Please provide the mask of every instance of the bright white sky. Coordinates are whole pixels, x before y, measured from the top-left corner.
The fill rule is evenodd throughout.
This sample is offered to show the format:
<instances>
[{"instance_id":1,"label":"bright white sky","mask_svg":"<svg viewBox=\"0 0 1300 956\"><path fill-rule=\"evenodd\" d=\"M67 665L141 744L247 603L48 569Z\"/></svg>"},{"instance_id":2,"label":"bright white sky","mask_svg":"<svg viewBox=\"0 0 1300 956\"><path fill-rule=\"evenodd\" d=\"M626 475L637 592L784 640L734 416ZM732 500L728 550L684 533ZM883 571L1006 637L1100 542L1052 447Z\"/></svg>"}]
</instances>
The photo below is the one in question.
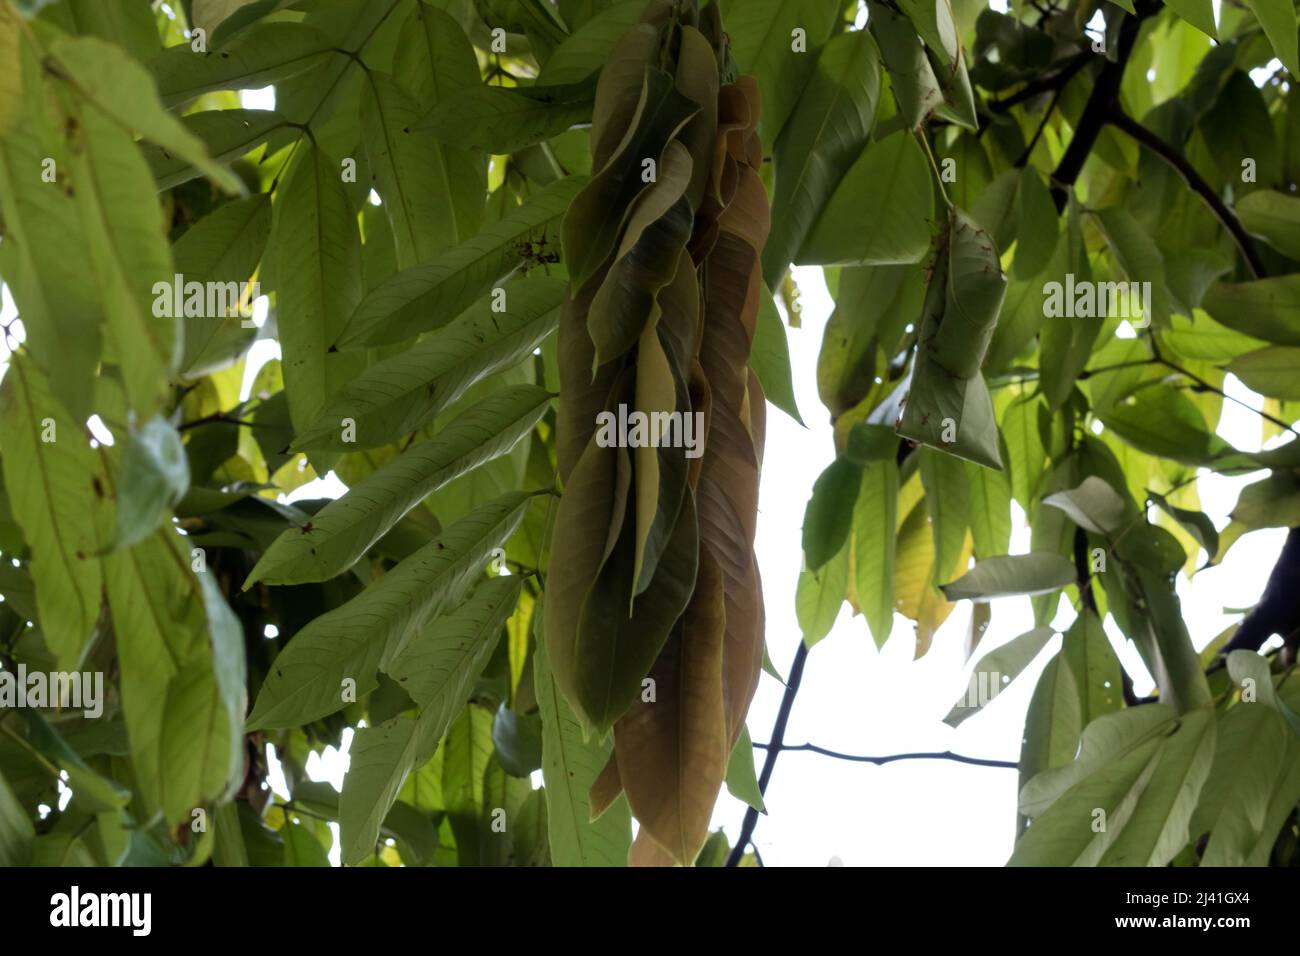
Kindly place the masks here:
<instances>
[{"instance_id":1,"label":"bright white sky","mask_svg":"<svg viewBox=\"0 0 1300 956\"><path fill-rule=\"evenodd\" d=\"M1011 853L1014 835L1017 772L1013 769L985 768L935 760L895 762L882 767L844 761L808 752L782 753L766 796L768 812L758 823L754 838L766 865L987 865L1002 865ZM971 606L963 602L940 629L927 656L914 662L912 623L897 615L890 641L879 653L862 618L850 617L846 605L830 635L811 651L786 735L788 744L810 742L845 753L876 755L944 751L1004 760L1017 760L1024 717L1037 675L1060 643L1056 637L1024 672L980 713L953 730L942 720L966 687L971 667L962 650ZM801 638L795 615L795 589L802 562L801 531L804 509L812 484L834 455L831 424L816 392L815 367L824 328L833 306L819 269L794 270L802 295L802 328L788 330L796 395L807 429L770 406L757 541L766 597L768 646L776 667L785 675ZM1282 546L1284 531L1277 529L1252 533L1229 552L1224 564L1197 574L1194 586L1180 575L1178 587L1189 629L1199 649L1237 618L1222 611L1255 603ZM980 655L1033 627L1028 598L995 601L991 623L980 644ZM1241 487L1260 475L1232 478L1209 475L1198 482L1203 509L1221 529ZM1227 401L1218 434L1243 451L1260 448L1258 417ZM765 674L748 718L754 741L767 742L784 687ZM723 790L713 821L735 839L746 807ZM348 757L332 751L307 766L312 775L340 788ZM339 495L346 489L333 474L296 490L291 499ZM245 377L245 396L259 366L279 354L278 344L270 340L253 346ZM1015 505L1012 553L1029 551L1027 529ZM247 108L275 108L270 88L241 94ZM1138 675L1145 672L1113 627L1107 627L1120 656ZM1227 391L1259 408L1263 401L1229 375ZM11 322L17 311L6 287L0 307L0 320ZM1073 613L1065 601L1054 625L1067 628ZM274 766L273 787L287 798L283 782ZM1148 693L1150 679L1137 679L1137 692ZM9 354L0 339L0 364Z\"/></svg>"}]
</instances>

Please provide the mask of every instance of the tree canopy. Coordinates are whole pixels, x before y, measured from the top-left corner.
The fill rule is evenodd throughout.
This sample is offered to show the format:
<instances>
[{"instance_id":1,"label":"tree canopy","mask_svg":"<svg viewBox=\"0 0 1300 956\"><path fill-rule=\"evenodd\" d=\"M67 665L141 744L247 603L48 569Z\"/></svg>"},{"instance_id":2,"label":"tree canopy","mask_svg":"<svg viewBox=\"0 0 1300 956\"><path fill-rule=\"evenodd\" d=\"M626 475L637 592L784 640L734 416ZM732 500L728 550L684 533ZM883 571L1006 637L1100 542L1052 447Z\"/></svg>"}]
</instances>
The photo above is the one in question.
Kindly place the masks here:
<instances>
[{"instance_id":1,"label":"tree canopy","mask_svg":"<svg viewBox=\"0 0 1300 956\"><path fill-rule=\"evenodd\" d=\"M1294 865L1300 857L1300 438L1300 56L1292 1L1150 0L749 0L0 0L0 276L8 303L0 416L0 865L300 865L485 866L755 865L750 840L806 656L847 603L879 646L903 614L922 656L958 601L974 601L972 690L946 719L957 726L1047 648L1063 595L1074 615L1033 690L1020 751L1015 865ZM784 680L768 660L756 534L768 415L830 417L835 459L808 490L796 608L803 639L760 775L745 718L760 680ZM1193 644L1175 587L1264 528L1292 529L1260 602L1206 647ZM793 266L821 268L834 302L815 370L822 410L796 407L785 327L801 314ZM1232 375L1254 393L1262 452L1234 447L1218 430ZM977 646L995 599L1032 601L1035 628L989 652ZM1198 480L1251 474L1224 528L1201 511ZM736 843L710 825L723 787L751 807ZM1139 696L1105 626L1132 644L1156 692ZM340 746L351 760L339 792L310 767ZM293 493L332 473L345 489L335 498ZM1018 516L1029 525L1030 549L1010 553Z\"/></svg>"}]
</instances>

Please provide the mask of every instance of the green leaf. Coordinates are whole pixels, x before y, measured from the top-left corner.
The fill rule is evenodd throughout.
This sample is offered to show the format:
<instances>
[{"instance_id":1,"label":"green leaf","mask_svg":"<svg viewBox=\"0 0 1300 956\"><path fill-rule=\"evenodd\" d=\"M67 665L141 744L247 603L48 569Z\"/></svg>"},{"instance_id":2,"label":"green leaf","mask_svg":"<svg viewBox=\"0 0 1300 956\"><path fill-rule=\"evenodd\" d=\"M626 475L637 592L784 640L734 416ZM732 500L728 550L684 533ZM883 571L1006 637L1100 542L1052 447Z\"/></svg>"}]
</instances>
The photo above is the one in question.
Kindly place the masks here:
<instances>
[{"instance_id":1,"label":"green leaf","mask_svg":"<svg viewBox=\"0 0 1300 956\"><path fill-rule=\"evenodd\" d=\"M28 708L21 711L27 725L27 735L30 746L67 774L69 788L73 790L73 799L79 808L91 813L114 813L126 807L130 797L129 791L117 782L97 772L88 766L38 710Z\"/></svg>"},{"instance_id":2,"label":"green leaf","mask_svg":"<svg viewBox=\"0 0 1300 956\"><path fill-rule=\"evenodd\" d=\"M958 378L971 378L978 372L988 347L1006 291L1007 279L1001 270L999 254L990 235L963 211L954 207L949 220L946 259L942 274L937 267L931 282L942 281L944 301L941 314L934 316L936 327L926 350L932 360Z\"/></svg>"},{"instance_id":3,"label":"green leaf","mask_svg":"<svg viewBox=\"0 0 1300 956\"><path fill-rule=\"evenodd\" d=\"M471 239L415 267L400 272L369 293L355 309L336 339L340 348L355 347L363 343L379 344L399 342L421 331L437 328L463 311L522 264L528 255L538 255L558 250L557 233L560 220L581 183L570 176L545 188L530 200L489 225ZM527 246L531 242L535 250L541 242L541 252L529 253Z\"/></svg>"},{"instance_id":4,"label":"green leaf","mask_svg":"<svg viewBox=\"0 0 1300 956\"><path fill-rule=\"evenodd\" d=\"M1047 267L1053 257L1059 237L1059 216L1048 190L1033 167L1028 166L1021 171L1017 191L1018 226L1013 272L1018 279L1031 280Z\"/></svg>"},{"instance_id":5,"label":"green leaf","mask_svg":"<svg viewBox=\"0 0 1300 956\"><path fill-rule=\"evenodd\" d=\"M1259 236L1284 255L1292 259L1300 259L1300 198L1273 190L1261 189L1249 193L1237 200L1235 208L1243 226L1250 232Z\"/></svg>"},{"instance_id":6,"label":"green leaf","mask_svg":"<svg viewBox=\"0 0 1300 956\"><path fill-rule=\"evenodd\" d=\"M758 784L754 760L754 749L748 727L744 726L741 731L728 762L726 777L726 786L731 795L745 803L758 812L766 812L762 794Z\"/></svg>"},{"instance_id":7,"label":"green leaf","mask_svg":"<svg viewBox=\"0 0 1300 956\"><path fill-rule=\"evenodd\" d=\"M795 258L838 185L866 145L873 125L880 86L879 54L874 41L866 30L837 35L825 45L790 121L774 146L775 182L772 204L772 229L763 251L763 276L769 288L774 288Z\"/></svg>"},{"instance_id":8,"label":"green leaf","mask_svg":"<svg viewBox=\"0 0 1300 956\"><path fill-rule=\"evenodd\" d=\"M1218 551L1219 535L1212 520L1203 512L1180 508L1169 503L1165 497L1154 492L1148 491L1148 497L1159 507L1173 518L1206 550L1207 560L1213 560Z\"/></svg>"},{"instance_id":9,"label":"green leaf","mask_svg":"<svg viewBox=\"0 0 1300 956\"><path fill-rule=\"evenodd\" d=\"M425 425L477 382L498 371L512 367L530 355L558 326L558 310L566 291L565 281L536 275L503 285L504 311L495 310L501 299L495 293L480 301L451 324L392 357L376 363L343 385L308 425L299 428L293 450L329 448L338 451L376 447L400 439ZM354 428L345 432L346 422L351 422Z\"/></svg>"},{"instance_id":10,"label":"green leaf","mask_svg":"<svg viewBox=\"0 0 1300 956\"><path fill-rule=\"evenodd\" d=\"M205 615L194 627L200 628L200 640L194 641L189 659L182 662L166 689L159 741L162 809L168 822L191 822L193 809L209 801L230 799L244 776L244 740L240 731L246 708L245 671L243 629L208 574L197 579Z\"/></svg>"},{"instance_id":11,"label":"green leaf","mask_svg":"<svg viewBox=\"0 0 1300 956\"><path fill-rule=\"evenodd\" d=\"M470 704L448 731L442 783L447 810L455 837L460 865L477 865L480 860L480 849L490 837L481 818L485 792L484 780L492 754L492 712L479 705Z\"/></svg>"},{"instance_id":12,"label":"green leaf","mask_svg":"<svg viewBox=\"0 0 1300 956\"><path fill-rule=\"evenodd\" d=\"M1290 73L1293 79L1300 77L1300 49L1298 45L1298 22L1294 4L1288 0L1248 0L1248 4L1263 30L1277 56Z\"/></svg>"},{"instance_id":13,"label":"green leaf","mask_svg":"<svg viewBox=\"0 0 1300 956\"><path fill-rule=\"evenodd\" d=\"M908 131L918 129L935 109L943 102L943 92L913 26L906 16L886 4L868 0L868 26L877 40L899 111L906 122Z\"/></svg>"},{"instance_id":14,"label":"green leaf","mask_svg":"<svg viewBox=\"0 0 1300 956\"><path fill-rule=\"evenodd\" d=\"M387 670L421 707L418 717L399 716L381 725L359 729L352 745L351 762L339 803L344 863L354 866L373 851L382 824L409 773L430 758L482 672L519 597L523 581L516 577L500 577L482 583L461 607L429 624L391 662Z\"/></svg>"},{"instance_id":15,"label":"green leaf","mask_svg":"<svg viewBox=\"0 0 1300 956\"><path fill-rule=\"evenodd\" d=\"M1011 477L1008 472L989 469L967 461L965 470L969 491L969 523L974 545L974 553L977 559L1004 554L1009 550L1011 527Z\"/></svg>"},{"instance_id":16,"label":"green leaf","mask_svg":"<svg viewBox=\"0 0 1300 956\"><path fill-rule=\"evenodd\" d=\"M93 275L107 320L114 352L104 358L118 363L131 407L144 417L157 406L176 367L182 340L177 316L156 315L154 292L157 281L173 275L171 256L162 226L152 175L131 135L94 105L74 107L71 115L78 120L70 141L69 166Z\"/></svg>"},{"instance_id":17,"label":"green leaf","mask_svg":"<svg viewBox=\"0 0 1300 956\"><path fill-rule=\"evenodd\" d=\"M803 570L799 576L796 592L796 616L806 645L811 647L828 635L844 602L849 579L849 550L846 546L817 571Z\"/></svg>"},{"instance_id":18,"label":"green leaf","mask_svg":"<svg viewBox=\"0 0 1300 956\"><path fill-rule=\"evenodd\" d=\"M225 297L232 307L226 315L188 316L181 367L183 375L194 377L217 370L232 361L250 345L257 330L244 328L240 312L235 306L239 301L239 287L228 284L247 282L258 268L270 234L272 221L272 204L268 195L256 195L226 203L188 229L172 248L176 271L186 282L221 283L225 290Z\"/></svg>"},{"instance_id":19,"label":"green leaf","mask_svg":"<svg viewBox=\"0 0 1300 956\"><path fill-rule=\"evenodd\" d=\"M770 291L764 286L760 291L760 300L749 364L759 380L768 401L789 415L798 423L804 424L798 408L794 392L788 343L784 326Z\"/></svg>"},{"instance_id":20,"label":"green leaf","mask_svg":"<svg viewBox=\"0 0 1300 956\"><path fill-rule=\"evenodd\" d=\"M1002 431L1007 444L1013 497L1027 513L1035 496L1036 488L1045 468L1046 453L1038 427L1038 411L1042 406L1038 399L1027 396L1014 400L1003 414Z\"/></svg>"},{"instance_id":21,"label":"green leaf","mask_svg":"<svg viewBox=\"0 0 1300 956\"><path fill-rule=\"evenodd\" d=\"M395 237L398 269L408 269L476 234L483 217L486 188L482 161L461 147L469 144L461 136L442 144L419 123L420 107L392 76L372 70L367 74L368 85L362 101L361 127L367 158ZM460 102L460 96L446 100L450 103Z\"/></svg>"},{"instance_id":22,"label":"green leaf","mask_svg":"<svg viewBox=\"0 0 1300 956\"><path fill-rule=\"evenodd\" d=\"M1120 530L1128 515L1129 507L1123 498L1103 479L1096 476L1089 476L1076 488L1051 494L1043 498L1043 504L1057 508L1065 512L1076 525L1088 531L1100 534L1111 535Z\"/></svg>"},{"instance_id":23,"label":"green leaf","mask_svg":"<svg viewBox=\"0 0 1300 956\"><path fill-rule=\"evenodd\" d=\"M427 132L439 141L493 154L509 154L559 135L575 125L591 122L595 88L592 82L583 81L557 86L538 85L511 87L480 85L459 92L457 96L448 98L414 126L414 130Z\"/></svg>"},{"instance_id":24,"label":"green leaf","mask_svg":"<svg viewBox=\"0 0 1300 956\"><path fill-rule=\"evenodd\" d=\"M740 71L757 77L763 105L759 129L765 143L775 143L791 116L815 66L819 45L824 42L829 31L822 32L814 22L814 9L826 6L814 0L729 0L724 5L724 19L733 57ZM804 29L806 45L803 51L795 52L793 31L797 28Z\"/></svg>"},{"instance_id":25,"label":"green leaf","mask_svg":"<svg viewBox=\"0 0 1300 956\"><path fill-rule=\"evenodd\" d=\"M1300 480L1291 471L1279 470L1258 481L1254 482L1242 489L1229 517L1235 522L1239 522L1250 528L1277 527L1289 527L1300 523Z\"/></svg>"},{"instance_id":26,"label":"green leaf","mask_svg":"<svg viewBox=\"0 0 1300 956\"><path fill-rule=\"evenodd\" d=\"M93 556L98 550L96 505L107 492L98 473L96 457L84 439L80 423L70 419L50 395L46 379L23 352L10 356L8 370L0 386L0 445L3 449L4 482L16 519L33 554L30 564L42 632L61 669L74 669L99 616L101 599L101 569Z\"/></svg>"},{"instance_id":27,"label":"green leaf","mask_svg":"<svg viewBox=\"0 0 1300 956\"><path fill-rule=\"evenodd\" d=\"M524 385L498 392L463 412L431 439L407 449L313 515L310 528L289 528L268 548L250 574L245 589L258 581L284 585L326 580L348 569L407 513L434 491L481 465L505 455L534 428L549 406L550 394L540 387Z\"/></svg>"},{"instance_id":28,"label":"green leaf","mask_svg":"<svg viewBox=\"0 0 1300 956\"><path fill-rule=\"evenodd\" d=\"M407 25L398 41L393 72L425 111L463 89L481 83L480 72L473 46L458 21L447 12L426 2L417 2Z\"/></svg>"},{"instance_id":29,"label":"green leaf","mask_svg":"<svg viewBox=\"0 0 1300 956\"><path fill-rule=\"evenodd\" d=\"M915 371L898 434L949 454L987 467L1000 469L1002 464L991 397L983 376L979 374L965 380L956 378L934 362L922 361Z\"/></svg>"},{"instance_id":30,"label":"green leaf","mask_svg":"<svg viewBox=\"0 0 1300 956\"><path fill-rule=\"evenodd\" d=\"M919 468L933 541L935 554L933 580L936 585L964 568L957 567L963 550L969 523L969 501L965 462L927 447L919 451Z\"/></svg>"},{"instance_id":31,"label":"green leaf","mask_svg":"<svg viewBox=\"0 0 1300 956\"><path fill-rule=\"evenodd\" d=\"M1204 296L1203 307L1219 324L1256 338L1281 345L1300 347L1300 273L1280 277L1237 283L1215 283Z\"/></svg>"},{"instance_id":32,"label":"green leaf","mask_svg":"<svg viewBox=\"0 0 1300 956\"><path fill-rule=\"evenodd\" d=\"M291 419L299 431L315 417L337 386L336 376L329 374L326 353L342 331L362 293L361 245L356 216L340 178L339 164L314 145L305 148L286 182L278 188L269 253L277 286L279 340L283 349L282 366Z\"/></svg>"},{"instance_id":33,"label":"green leaf","mask_svg":"<svg viewBox=\"0 0 1300 956\"><path fill-rule=\"evenodd\" d=\"M542 767L548 802L547 820L552 860L555 866L625 866L631 841L630 813L625 799L620 798L598 818L593 820L589 792L613 751L608 741L584 737L582 727L552 678L544 642L539 635L535 641L534 674L543 732ZM535 608L534 619L540 626L544 616Z\"/></svg>"},{"instance_id":34,"label":"green leaf","mask_svg":"<svg viewBox=\"0 0 1300 956\"><path fill-rule=\"evenodd\" d=\"M30 865L35 837L35 829L26 809L16 796L2 773L0 773L0 865L7 867L19 867Z\"/></svg>"},{"instance_id":35,"label":"green leaf","mask_svg":"<svg viewBox=\"0 0 1300 956\"><path fill-rule=\"evenodd\" d=\"M1214 14L1211 0L1167 0L1167 5L1175 11L1182 18L1212 39L1218 39L1215 23Z\"/></svg>"},{"instance_id":36,"label":"green leaf","mask_svg":"<svg viewBox=\"0 0 1300 956\"><path fill-rule=\"evenodd\" d=\"M1104 714L1112 712L1123 706L1121 667L1097 613L1085 607L1064 636L1062 652L1077 683L1082 728Z\"/></svg>"},{"instance_id":37,"label":"green leaf","mask_svg":"<svg viewBox=\"0 0 1300 956\"><path fill-rule=\"evenodd\" d=\"M1210 433L1201 412L1182 390L1166 387L1151 387L1142 390L1099 416L1105 427L1139 450L1157 456L1191 464L1203 464L1216 452L1226 447L1222 441Z\"/></svg>"},{"instance_id":38,"label":"green leaf","mask_svg":"<svg viewBox=\"0 0 1300 956\"><path fill-rule=\"evenodd\" d=\"M117 535L113 545L118 548L130 547L155 531L169 515L188 489L190 480L188 461L179 435L169 422L158 415L128 435L123 452L117 514Z\"/></svg>"},{"instance_id":39,"label":"green leaf","mask_svg":"<svg viewBox=\"0 0 1300 956\"><path fill-rule=\"evenodd\" d=\"M862 466L845 458L837 458L816 480L805 513L802 536L806 568L815 572L840 551L848 538L858 492L862 477Z\"/></svg>"},{"instance_id":40,"label":"green leaf","mask_svg":"<svg viewBox=\"0 0 1300 956\"><path fill-rule=\"evenodd\" d=\"M529 504L529 496L515 492L479 508L447 528L438 537L401 562L346 604L320 615L298 632L273 663L248 721L248 729L291 727L315 720L344 708L345 679L352 680L357 699L377 687L375 673L382 662L392 661L432 617L457 601L480 575L491 552L515 532Z\"/></svg>"},{"instance_id":41,"label":"green leaf","mask_svg":"<svg viewBox=\"0 0 1300 956\"><path fill-rule=\"evenodd\" d=\"M1227 362L1246 352L1265 346L1265 342L1225 327L1214 320L1204 311L1196 309L1192 320L1180 315L1172 317L1171 328L1160 332L1160 341L1177 355L1187 359L1217 363Z\"/></svg>"},{"instance_id":42,"label":"green leaf","mask_svg":"<svg viewBox=\"0 0 1300 956\"><path fill-rule=\"evenodd\" d=\"M639 0L621 0L607 5L560 43L546 60L538 77L537 83L553 86L578 82L588 77L605 65L619 40L640 21L646 6Z\"/></svg>"},{"instance_id":43,"label":"green leaf","mask_svg":"<svg viewBox=\"0 0 1300 956\"><path fill-rule=\"evenodd\" d=\"M493 726L493 740L497 759L505 773L513 777L524 778L540 768L542 750L540 717L535 713L520 713L513 710L503 701L497 709Z\"/></svg>"},{"instance_id":44,"label":"green leaf","mask_svg":"<svg viewBox=\"0 0 1300 956\"><path fill-rule=\"evenodd\" d=\"M209 800L229 799L231 786L243 778L243 738L239 731L245 708L243 630L207 572L194 572L187 540L166 526L132 548L110 553L105 561L105 579L115 627L123 699L134 779L149 806L161 809L170 825L191 820L191 810Z\"/></svg>"},{"instance_id":45,"label":"green leaf","mask_svg":"<svg viewBox=\"0 0 1300 956\"><path fill-rule=\"evenodd\" d=\"M1216 742L1214 715L1208 710L1191 711L1176 719L1171 709L1158 703L1106 714L1084 730L1078 758L1071 764L1039 774L1021 792L1021 809L1034 816L1034 822L1018 842L1009 865L1101 865L1164 866L1189 842L1191 816L1211 768Z\"/></svg>"},{"instance_id":46,"label":"green leaf","mask_svg":"<svg viewBox=\"0 0 1300 956\"><path fill-rule=\"evenodd\" d=\"M288 819L280 831L284 839L284 865L291 867L327 867L331 865L327 853L313 832L306 826Z\"/></svg>"},{"instance_id":47,"label":"green leaf","mask_svg":"<svg viewBox=\"0 0 1300 956\"><path fill-rule=\"evenodd\" d=\"M112 44L91 36L59 37L50 47L50 65L60 78L70 82L79 94L127 130L134 130L172 156L178 157L210 178L228 192L239 193L245 191L241 180L210 157L204 143L164 109L155 91L153 79L145 69Z\"/></svg>"},{"instance_id":48,"label":"green leaf","mask_svg":"<svg viewBox=\"0 0 1300 956\"><path fill-rule=\"evenodd\" d=\"M1022 634L981 657L973 669L969 685L970 689L987 688L989 699L993 698L1021 673L1046 645L1056 632L1050 627L1039 627ZM949 726L957 727L966 719L979 711L987 701L980 700L968 690L960 697L944 720ZM980 675L987 675L981 682Z\"/></svg>"},{"instance_id":49,"label":"green leaf","mask_svg":"<svg viewBox=\"0 0 1300 956\"><path fill-rule=\"evenodd\" d=\"M38 68L33 50L24 45L15 55L11 66L18 67L17 53L23 53L23 67L28 75L21 97L16 93L0 110L14 106L11 126L0 139L0 209L5 221L6 240L0 244L0 272L23 320L28 346L38 365L49 370L51 391L80 422L90 415L93 397L85 386L100 362L102 309L94 279L85 267L88 252L77 205L66 189L36 187L37 177L51 151L38 119L47 112L43 86L31 81ZM17 40L18 30L6 27L0 44ZM0 19L6 16L7 7L0 7ZM0 70L12 68L8 62Z\"/></svg>"},{"instance_id":50,"label":"green leaf","mask_svg":"<svg viewBox=\"0 0 1300 956\"><path fill-rule=\"evenodd\" d=\"M333 52L334 42L324 34L303 23L269 22L255 25L226 46L203 53L194 52L188 43L170 47L154 58L149 65L163 102L169 108L187 103L203 94L214 90L261 88L304 72L341 53Z\"/></svg>"},{"instance_id":51,"label":"green leaf","mask_svg":"<svg viewBox=\"0 0 1300 956\"><path fill-rule=\"evenodd\" d=\"M981 601L1012 595L1030 595L1047 593L1075 583L1075 571L1071 562L1060 554L1046 552L1033 552L1023 555L993 557L978 562L972 569L952 583L939 586L949 601L966 599Z\"/></svg>"},{"instance_id":52,"label":"green leaf","mask_svg":"<svg viewBox=\"0 0 1300 956\"><path fill-rule=\"evenodd\" d=\"M934 217L934 190L930 171L923 150L909 131L902 129L867 147L844 175L815 222L795 261L800 265L873 264L912 264L923 259L930 245L931 221ZM862 223L871 223L871 228L865 230Z\"/></svg>"},{"instance_id":53,"label":"green leaf","mask_svg":"<svg viewBox=\"0 0 1300 956\"><path fill-rule=\"evenodd\" d=\"M882 648L892 631L894 608L894 566L896 543L898 484L898 468L894 459L868 462L862 470L862 481L853 514L853 582L857 605L862 611L877 646Z\"/></svg>"},{"instance_id":54,"label":"green leaf","mask_svg":"<svg viewBox=\"0 0 1300 956\"><path fill-rule=\"evenodd\" d=\"M1076 754L1083 723L1077 685L1068 658L1059 651L1050 660L1040 675L1029 704L1020 754L1018 780L1021 791L1043 771L1069 764ZM1021 832L1026 822L1022 805L1017 828Z\"/></svg>"},{"instance_id":55,"label":"green leaf","mask_svg":"<svg viewBox=\"0 0 1300 956\"><path fill-rule=\"evenodd\" d=\"M1264 395L1285 400L1300 400L1300 347L1269 346L1234 358L1227 366L1227 371L1233 373L1249 388Z\"/></svg>"}]
</instances>

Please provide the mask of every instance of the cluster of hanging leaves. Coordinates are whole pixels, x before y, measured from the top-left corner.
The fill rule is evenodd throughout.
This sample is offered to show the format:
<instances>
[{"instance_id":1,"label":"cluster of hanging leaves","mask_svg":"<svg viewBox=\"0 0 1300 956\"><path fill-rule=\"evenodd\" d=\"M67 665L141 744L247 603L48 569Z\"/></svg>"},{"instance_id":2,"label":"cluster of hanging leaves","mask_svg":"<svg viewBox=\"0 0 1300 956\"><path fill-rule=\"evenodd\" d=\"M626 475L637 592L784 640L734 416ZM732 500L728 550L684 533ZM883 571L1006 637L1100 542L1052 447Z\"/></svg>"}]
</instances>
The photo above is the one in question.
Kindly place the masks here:
<instances>
[{"instance_id":1,"label":"cluster of hanging leaves","mask_svg":"<svg viewBox=\"0 0 1300 956\"><path fill-rule=\"evenodd\" d=\"M975 601L966 652L972 657L1001 597L1029 596L1037 627L974 662L972 678L995 694L1049 645L1062 594L1076 613L1033 690L1020 758L1020 829L1012 864L1293 864L1300 844L1300 686L1290 677L1295 651L1294 558L1283 558L1261 606L1240 627L1258 638L1234 651L1235 624L1197 654L1175 595L1175 579L1219 562L1238 539L1259 528L1300 526L1297 353L1297 170L1296 15L1290 3L1261 1L1212 13L1209 3L1012 5L1002 14L973 3L868 2L867 29L826 40L806 80L794 65L758 74L771 85L804 90L775 143L774 233L767 281L789 297L784 261L822 266L835 302L818 362L818 387L835 423L838 456L816 482L806 513L797 613L808 645L825 638L846 600L883 645L899 612L913 623L918 657L959 600ZM1241 452L1217 435L1228 372L1264 397L1256 415L1269 451ZM1197 477L1262 471L1267 475L1246 486L1224 529L1199 510ZM1103 625L1130 642L1157 686L1153 699L1138 699ZM1029 553L1010 554L1013 509L1030 524ZM954 727L984 706L964 695L947 719ZM1255 653L1271 632L1288 642L1282 652ZM1284 64L1265 82L1250 77L1276 56ZM836 131L832 142L809 139L802 124Z\"/></svg>"},{"instance_id":2,"label":"cluster of hanging leaves","mask_svg":"<svg viewBox=\"0 0 1300 956\"><path fill-rule=\"evenodd\" d=\"M759 678L763 654L763 602L754 549L765 398L749 362L760 300L760 256L769 228L768 200L760 177L759 90L752 77L720 82L731 71L715 6L702 20L692 4L679 11L667 2L651 4L645 20L619 41L597 88L591 133L593 176L571 205L564 224L564 247L571 283L560 326L559 472L564 491L556 515L546 605L545 644L555 681L592 734L613 730L614 751L592 794L597 813L622 791L642 827L632 853L639 859L692 863L707 838L710 815ZM647 432L619 448L612 439L614 421L641 415Z\"/></svg>"}]
</instances>

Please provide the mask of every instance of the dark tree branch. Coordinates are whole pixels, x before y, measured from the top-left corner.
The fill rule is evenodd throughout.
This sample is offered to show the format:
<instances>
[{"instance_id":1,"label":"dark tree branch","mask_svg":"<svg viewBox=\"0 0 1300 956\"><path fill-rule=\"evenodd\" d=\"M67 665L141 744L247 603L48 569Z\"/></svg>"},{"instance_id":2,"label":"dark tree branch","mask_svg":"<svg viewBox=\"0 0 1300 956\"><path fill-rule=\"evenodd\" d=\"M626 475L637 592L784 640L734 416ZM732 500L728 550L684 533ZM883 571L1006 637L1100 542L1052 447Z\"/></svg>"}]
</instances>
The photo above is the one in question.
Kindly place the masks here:
<instances>
[{"instance_id":1,"label":"dark tree branch","mask_svg":"<svg viewBox=\"0 0 1300 956\"><path fill-rule=\"evenodd\" d=\"M1052 176L1052 194L1058 213L1065 209L1070 191L1076 181L1108 117L1120 111L1119 93L1124 71L1137 39L1142 21L1162 8L1158 2L1137 4L1137 16L1123 14L1115 60L1106 62L1097 76L1094 86L1066 150ZM1113 14L1119 11L1107 11Z\"/></svg>"},{"instance_id":2,"label":"dark tree branch","mask_svg":"<svg viewBox=\"0 0 1300 956\"><path fill-rule=\"evenodd\" d=\"M1177 172L1193 192L1200 196L1216 217L1233 238L1254 278L1264 277L1265 271L1254 243L1236 215L1212 188L1173 146L1120 110L1116 110L1107 121L1163 160Z\"/></svg>"},{"instance_id":3,"label":"dark tree branch","mask_svg":"<svg viewBox=\"0 0 1300 956\"><path fill-rule=\"evenodd\" d=\"M801 639L791 670L771 736L771 741L758 782L759 793L765 793L779 755L784 746L784 737L791 710L800 685L809 647ZM750 841L758 819L758 811L752 808L747 809L743 822L741 833L726 862L727 867L737 867Z\"/></svg>"},{"instance_id":4,"label":"dark tree branch","mask_svg":"<svg viewBox=\"0 0 1300 956\"><path fill-rule=\"evenodd\" d=\"M809 743L798 745L782 745L780 749L784 751L807 751L842 760L880 765L907 760L946 760L976 766L1000 768L1018 768L1018 762L971 757L950 752L926 752L904 753L878 756L854 755L835 751ZM753 747L770 750L771 745L764 743L755 743Z\"/></svg>"},{"instance_id":5,"label":"dark tree branch","mask_svg":"<svg viewBox=\"0 0 1300 956\"><path fill-rule=\"evenodd\" d=\"M1003 99L989 102L986 107L993 113L1003 113L1018 105L1045 93L1058 92L1064 88L1070 80L1092 61L1092 54L1086 51L1081 51L1073 56L1059 72L1031 81L1015 93Z\"/></svg>"}]
</instances>

